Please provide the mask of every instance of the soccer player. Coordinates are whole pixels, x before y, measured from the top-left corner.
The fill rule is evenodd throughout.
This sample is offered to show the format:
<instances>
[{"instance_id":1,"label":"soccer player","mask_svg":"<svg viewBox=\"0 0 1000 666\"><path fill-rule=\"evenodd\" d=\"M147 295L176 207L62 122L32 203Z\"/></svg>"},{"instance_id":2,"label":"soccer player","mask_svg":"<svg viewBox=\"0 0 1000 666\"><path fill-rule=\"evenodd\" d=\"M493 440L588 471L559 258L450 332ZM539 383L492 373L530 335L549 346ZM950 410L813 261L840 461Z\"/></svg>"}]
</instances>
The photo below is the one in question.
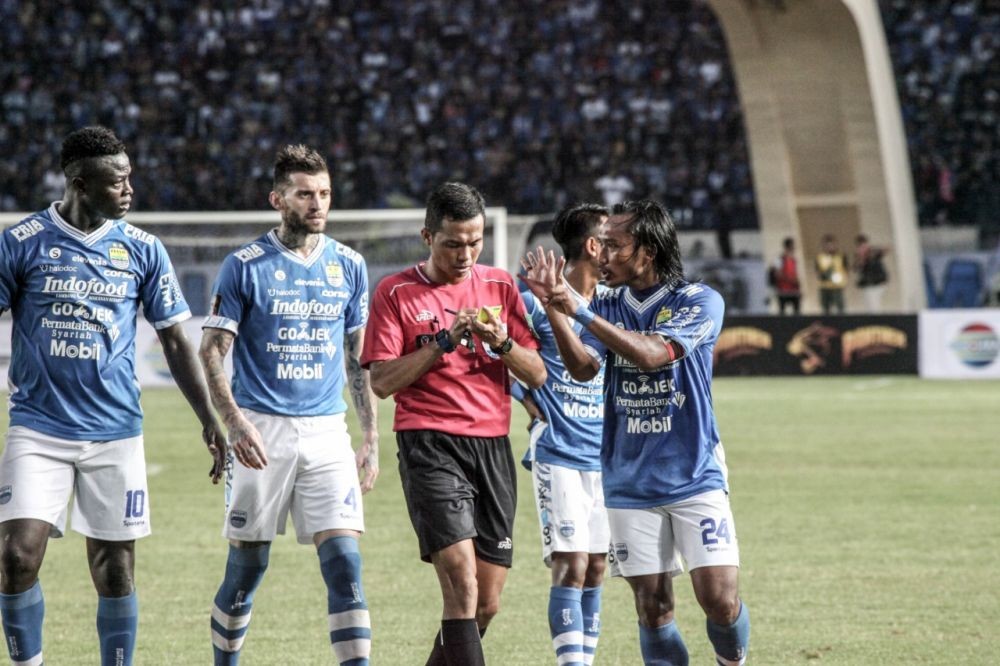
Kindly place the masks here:
<instances>
[{"instance_id":1,"label":"soccer player","mask_svg":"<svg viewBox=\"0 0 1000 666\"><path fill-rule=\"evenodd\" d=\"M512 562L514 512L516 504L516 470L509 442L510 407L508 370L528 386L537 387L545 380L545 368L524 318L524 306L511 274L501 269L476 265L484 244L485 202L478 191L462 183L449 182L438 187L429 195L422 238L431 251L428 261L381 280L373 297L372 320L366 334L362 365L370 368L373 389L379 397L395 396L395 426L402 486L423 561L433 563L443 596L443 622L428 663L473 666L484 663L480 637L499 609L500 595Z\"/></svg>"},{"instance_id":2,"label":"soccer player","mask_svg":"<svg viewBox=\"0 0 1000 666\"><path fill-rule=\"evenodd\" d=\"M530 429L530 447L523 463L531 472L541 531L543 560L551 569L552 586L549 595L548 618L553 645L559 665L592 664L600 630L601 587L606 567L609 534L600 473L601 436L604 419L603 390L603 368L588 381L578 382L569 375L558 352L552 325L544 307L527 287L522 290L529 325L540 343L540 353L547 370L546 384L524 395L522 402L533 419ZM598 230L609 214L605 207L595 204L576 204L562 210L553 224L552 234L568 261L564 284L580 302L588 302L604 288L600 283ZM579 334L583 326L558 313L552 314Z\"/></svg>"},{"instance_id":3,"label":"soccer player","mask_svg":"<svg viewBox=\"0 0 1000 666\"><path fill-rule=\"evenodd\" d=\"M72 527L86 537L88 563L98 596L97 626L102 664L131 665L138 620L138 605L134 582L135 540L151 533L142 430L142 413L134 368L136 323L139 304L157 333L173 377L202 424L202 436L214 458L211 479L217 483L224 467L225 439L212 411L202 371L180 323L191 316L165 249L157 238L123 221L133 199L130 162L123 143L107 128L91 125L67 135L61 148L61 166L67 180L63 199L5 230L0 238L0 311L11 309L13 321L10 385L10 425L0 463L0 612L10 658L14 664L34 665L43 663L42 634L44 599L38 576L49 537L61 537L66 528L66 507L72 493Z\"/></svg>"},{"instance_id":4,"label":"soccer player","mask_svg":"<svg viewBox=\"0 0 1000 666\"><path fill-rule=\"evenodd\" d=\"M722 325L724 305L720 295L708 286L684 281L675 226L663 206L649 200L617 204L601 232L601 272L611 292L598 295L590 304L575 297L559 279L565 261L539 250L525 258L526 282L551 312L570 315L586 329L579 338L567 327L553 326L558 346L570 375L581 381L595 377L605 362L605 422L601 458L605 495L611 533L613 564L633 588L639 620L640 648L646 664L688 664L687 649L674 622L674 599L671 576L674 549L680 553L690 570L695 595L707 617L707 631L719 665L732 666L745 662L750 632L749 613L738 594L739 558L735 527L728 499L727 472L712 405L711 388L713 350Z\"/></svg>"},{"instance_id":5,"label":"soccer player","mask_svg":"<svg viewBox=\"0 0 1000 666\"><path fill-rule=\"evenodd\" d=\"M368 609L362 586L359 538L364 529L361 494L371 489L379 472L376 409L367 374L359 363L368 311L368 285L365 261L358 253L324 234L331 201L331 180L326 162L314 149L294 144L278 151L269 202L281 215L280 226L226 257L215 285L211 314L206 320L200 354L213 401L227 427L233 456L228 469L224 534L231 542L224 578L210 614L215 664L237 664L251 617L253 598L268 565L270 542L283 532L290 512L299 542L316 544L321 572L328 589L328 616L332 649L340 664L368 665L371 632ZM346 426L345 378L363 430L363 441L355 455ZM232 385L228 380L222 362L234 343Z\"/></svg>"}]
</instances>

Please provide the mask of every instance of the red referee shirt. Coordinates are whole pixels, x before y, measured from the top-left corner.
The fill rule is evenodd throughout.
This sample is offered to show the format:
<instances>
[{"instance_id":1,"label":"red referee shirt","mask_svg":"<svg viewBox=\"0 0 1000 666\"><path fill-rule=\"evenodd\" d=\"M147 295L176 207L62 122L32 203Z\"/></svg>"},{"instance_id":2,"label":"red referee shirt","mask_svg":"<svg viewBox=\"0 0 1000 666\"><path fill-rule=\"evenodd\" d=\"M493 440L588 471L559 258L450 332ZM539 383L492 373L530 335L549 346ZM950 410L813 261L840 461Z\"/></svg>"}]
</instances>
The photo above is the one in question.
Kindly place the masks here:
<instances>
[{"instance_id":1,"label":"red referee shirt","mask_svg":"<svg viewBox=\"0 0 1000 666\"><path fill-rule=\"evenodd\" d=\"M524 305L512 276L504 270L475 264L469 277L460 284L437 284L428 279L421 264L381 280L375 291L366 330L361 364L366 368L373 362L392 360L409 354L425 344L436 344L433 337L437 330L450 328L455 316L444 311L502 305L499 317L516 343L535 350L539 347L526 325ZM396 405L394 431L423 429L439 431L458 436L497 437L509 435L511 407L508 372L503 362L489 352L484 342L474 337L475 350L460 345L453 353L443 355L423 376L394 395Z\"/></svg>"}]
</instances>

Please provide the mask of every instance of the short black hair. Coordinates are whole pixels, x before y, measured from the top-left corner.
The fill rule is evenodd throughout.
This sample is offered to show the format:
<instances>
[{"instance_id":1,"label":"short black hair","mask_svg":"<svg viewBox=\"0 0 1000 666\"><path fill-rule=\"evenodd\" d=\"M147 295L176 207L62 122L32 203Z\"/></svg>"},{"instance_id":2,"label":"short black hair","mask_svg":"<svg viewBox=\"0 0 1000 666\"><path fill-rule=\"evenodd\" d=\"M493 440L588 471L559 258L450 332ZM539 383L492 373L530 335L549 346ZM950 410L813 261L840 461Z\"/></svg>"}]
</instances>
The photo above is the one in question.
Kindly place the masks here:
<instances>
[{"instance_id":1,"label":"short black hair","mask_svg":"<svg viewBox=\"0 0 1000 666\"><path fill-rule=\"evenodd\" d=\"M580 259L583 253L584 244L587 238L594 235L603 218L608 215L608 209L603 205L592 203L580 203L567 206L560 211L552 227L552 236L559 245L568 262Z\"/></svg>"},{"instance_id":2,"label":"short black hair","mask_svg":"<svg viewBox=\"0 0 1000 666\"><path fill-rule=\"evenodd\" d=\"M642 247L653 256L653 262L658 278L664 283L673 283L683 279L683 268L675 225L670 215L663 205L653 200L642 200L638 201L625 201L615 205L611 213L616 216L627 216L629 233L633 238L637 247Z\"/></svg>"},{"instance_id":3,"label":"short black hair","mask_svg":"<svg viewBox=\"0 0 1000 666\"><path fill-rule=\"evenodd\" d=\"M69 165L82 159L120 154L125 152L125 145L111 130L103 126L87 126L71 133L64 139L61 150L60 164L64 173Z\"/></svg>"},{"instance_id":4,"label":"short black hair","mask_svg":"<svg viewBox=\"0 0 1000 666\"><path fill-rule=\"evenodd\" d=\"M278 191L289 182L292 173L303 173L311 175L330 172L325 160L317 151L303 144L285 145L277 154L274 165L273 184L273 190Z\"/></svg>"},{"instance_id":5,"label":"short black hair","mask_svg":"<svg viewBox=\"0 0 1000 666\"><path fill-rule=\"evenodd\" d=\"M473 187L459 182L445 182L433 190L428 197L426 205L425 227L432 235L441 230L445 218L454 221L464 221L473 219L479 215L483 215L485 223L485 200L481 193Z\"/></svg>"}]
</instances>

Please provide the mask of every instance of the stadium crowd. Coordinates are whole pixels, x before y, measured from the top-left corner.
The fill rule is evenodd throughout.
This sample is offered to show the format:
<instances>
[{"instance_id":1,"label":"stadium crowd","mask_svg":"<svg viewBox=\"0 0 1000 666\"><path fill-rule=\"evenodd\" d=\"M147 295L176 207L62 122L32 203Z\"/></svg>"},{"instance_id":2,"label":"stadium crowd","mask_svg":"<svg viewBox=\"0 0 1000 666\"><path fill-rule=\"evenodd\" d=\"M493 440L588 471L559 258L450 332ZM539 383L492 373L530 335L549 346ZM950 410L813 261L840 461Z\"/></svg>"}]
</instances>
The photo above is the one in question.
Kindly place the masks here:
<instances>
[{"instance_id":1,"label":"stadium crowd","mask_svg":"<svg viewBox=\"0 0 1000 666\"><path fill-rule=\"evenodd\" d=\"M209 2L72 2L48 0L24 4L0 0L0 33L7 56L0 65L2 129L0 135L0 209L26 210L41 205L62 190L58 166L50 160L68 129L96 121L113 127L132 149L140 209L257 209L267 176L260 167L284 141L301 141L318 146L330 158L337 208L419 205L428 190L448 177L479 184L489 200L524 213L551 211L570 199L600 197L612 203L624 196L659 198L675 210L688 209L696 226L711 228L720 214L736 226L757 225L742 118L720 27L705 3L692 1L627 3L592 0L529 1L515 10L500 0L455 3L444 0L339 2L254 0L222 6Z\"/></svg>"},{"instance_id":2,"label":"stadium crowd","mask_svg":"<svg viewBox=\"0 0 1000 666\"><path fill-rule=\"evenodd\" d=\"M1000 0L879 0L895 69L913 173L920 221L924 226L957 223L974 224L1000 234L1000 125Z\"/></svg>"},{"instance_id":3,"label":"stadium crowd","mask_svg":"<svg viewBox=\"0 0 1000 666\"><path fill-rule=\"evenodd\" d=\"M259 209L267 178L261 167L285 141L302 141L318 147L330 159L337 208L419 206L426 192L448 177L478 184L490 202L505 205L514 213L552 212L568 201L651 197L665 202L685 228L755 227L757 223L742 115L721 29L705 1L525 0L516 6L496 0L455 3L444 0L288 0L242 0L236 3L42 0L30 3L0 0L0 36L6 56L0 64L0 210L30 210L61 193L61 174L51 158L66 131L95 121L113 127L133 149L139 210ZM880 0L896 67L923 224L976 221L998 209L998 0Z\"/></svg>"}]
</instances>

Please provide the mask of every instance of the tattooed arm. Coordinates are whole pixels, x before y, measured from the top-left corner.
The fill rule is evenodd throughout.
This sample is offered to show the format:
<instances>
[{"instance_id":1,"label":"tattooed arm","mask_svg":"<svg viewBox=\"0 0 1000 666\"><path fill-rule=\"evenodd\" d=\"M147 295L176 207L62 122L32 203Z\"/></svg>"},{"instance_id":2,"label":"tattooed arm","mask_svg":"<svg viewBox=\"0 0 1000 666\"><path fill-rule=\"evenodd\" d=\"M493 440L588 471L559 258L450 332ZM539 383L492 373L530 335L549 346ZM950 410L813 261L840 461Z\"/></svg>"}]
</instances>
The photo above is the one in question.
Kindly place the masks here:
<instances>
[{"instance_id":1,"label":"tattooed arm","mask_svg":"<svg viewBox=\"0 0 1000 666\"><path fill-rule=\"evenodd\" d=\"M377 401L371 387L369 371L362 368L360 362L362 352L365 328L363 327L345 335L345 352L346 376L349 390L363 433L363 443L356 453L356 461L359 470L365 468L365 474L361 482L361 489L364 494L373 488L379 473L379 462L377 410Z\"/></svg>"},{"instance_id":2,"label":"tattooed arm","mask_svg":"<svg viewBox=\"0 0 1000 666\"><path fill-rule=\"evenodd\" d=\"M219 413L228 431L228 439L234 455L239 462L249 468L262 469L267 463L261 436L256 428L245 417L236 403L231 390L229 380L224 369L223 362L235 336L231 331L217 328L204 328L199 355L205 373L212 402Z\"/></svg>"}]
</instances>

